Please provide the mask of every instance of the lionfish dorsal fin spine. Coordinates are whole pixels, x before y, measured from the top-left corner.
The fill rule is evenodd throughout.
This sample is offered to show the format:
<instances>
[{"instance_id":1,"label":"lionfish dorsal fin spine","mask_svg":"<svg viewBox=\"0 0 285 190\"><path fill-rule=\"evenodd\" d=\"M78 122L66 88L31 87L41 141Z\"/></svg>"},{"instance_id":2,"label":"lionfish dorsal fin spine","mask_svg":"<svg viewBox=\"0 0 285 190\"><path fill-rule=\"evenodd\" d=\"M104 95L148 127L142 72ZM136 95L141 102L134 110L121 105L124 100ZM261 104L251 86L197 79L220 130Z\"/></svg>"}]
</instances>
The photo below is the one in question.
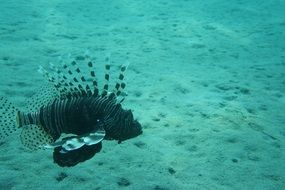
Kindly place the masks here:
<instances>
[{"instance_id":1,"label":"lionfish dorsal fin spine","mask_svg":"<svg viewBox=\"0 0 285 190\"><path fill-rule=\"evenodd\" d=\"M90 87L87 83L85 88L86 90L88 98L89 97L93 95Z\"/></svg>"},{"instance_id":2,"label":"lionfish dorsal fin spine","mask_svg":"<svg viewBox=\"0 0 285 190\"><path fill-rule=\"evenodd\" d=\"M52 72L49 72L41 66L40 66L38 71L44 75L48 80L48 81L52 83L55 88L60 92L61 97L65 96L65 94L69 91L66 89L70 88L71 85L67 82L67 78L66 76L59 67L56 66L51 63L50 62L49 67ZM67 64L63 64L63 69L66 65Z\"/></svg>"},{"instance_id":3,"label":"lionfish dorsal fin spine","mask_svg":"<svg viewBox=\"0 0 285 190\"><path fill-rule=\"evenodd\" d=\"M86 79L82 73L81 70L78 65L76 60L73 60L71 63L71 64L74 68L75 72L77 73L79 77L81 82L79 82L79 80L75 77L77 76L73 76L73 81L78 84L76 85L79 87L80 91L84 97L84 95L91 96L92 94L92 93L88 84L87 85L87 81ZM82 84L83 86L79 85ZM84 85L85 87L85 88L83 87Z\"/></svg>"},{"instance_id":4,"label":"lionfish dorsal fin spine","mask_svg":"<svg viewBox=\"0 0 285 190\"><path fill-rule=\"evenodd\" d=\"M110 74L109 75L110 71L110 66L111 68L110 63L110 56L109 56L105 58L105 76L104 74L105 83L103 87L103 90L101 96L103 97L107 95L108 93L109 84Z\"/></svg>"},{"instance_id":5,"label":"lionfish dorsal fin spine","mask_svg":"<svg viewBox=\"0 0 285 190\"><path fill-rule=\"evenodd\" d=\"M94 60L96 60L88 55L83 56L79 56L75 58L70 58L69 63L61 61L59 66L54 65L50 64L49 71L44 68L40 66L39 70L54 86L60 94L60 99L71 97L75 97L86 96L88 97L93 96L98 97L96 96L107 97L111 100L115 100L119 96L121 95L126 85L124 81L125 77L125 73L129 63L121 65L119 75L116 82L115 87L109 91L110 73L111 66L110 59L110 55L106 56L105 61L105 67L104 82L101 93L99 90L98 83L94 67ZM79 66L79 61L83 61L87 64L89 71L89 75L85 75L83 71Z\"/></svg>"},{"instance_id":6,"label":"lionfish dorsal fin spine","mask_svg":"<svg viewBox=\"0 0 285 190\"><path fill-rule=\"evenodd\" d=\"M89 56L85 56L86 61L87 59L87 64L90 72L90 76L92 81L93 89L93 96L98 96L99 94L98 83L96 77L96 75L94 67L94 61L92 61L92 60Z\"/></svg>"},{"instance_id":7,"label":"lionfish dorsal fin spine","mask_svg":"<svg viewBox=\"0 0 285 190\"><path fill-rule=\"evenodd\" d=\"M68 75L70 76L69 78L73 80L74 81L72 82L70 80L70 84L72 85L68 85L68 86L71 92L73 89L76 93L77 94L84 96L86 95L86 91L85 90L81 84L84 84L86 81L82 75L80 70L75 59L73 59L70 64L65 64L64 63L63 68ZM80 77L81 81L80 83L77 77L74 73L73 71L75 71ZM77 86L79 88L74 87L70 87L72 86ZM67 78L66 76L66 80L68 80L68 76ZM77 84L75 85L72 83L75 82L73 83ZM73 68L69 67L72 66Z\"/></svg>"},{"instance_id":8,"label":"lionfish dorsal fin spine","mask_svg":"<svg viewBox=\"0 0 285 190\"><path fill-rule=\"evenodd\" d=\"M126 86L125 81L124 83L124 78L125 78L124 74L127 69L129 65L129 63L124 63L126 64L121 65L119 76L118 78L114 89L114 93L116 96L117 98L120 95Z\"/></svg>"}]
</instances>

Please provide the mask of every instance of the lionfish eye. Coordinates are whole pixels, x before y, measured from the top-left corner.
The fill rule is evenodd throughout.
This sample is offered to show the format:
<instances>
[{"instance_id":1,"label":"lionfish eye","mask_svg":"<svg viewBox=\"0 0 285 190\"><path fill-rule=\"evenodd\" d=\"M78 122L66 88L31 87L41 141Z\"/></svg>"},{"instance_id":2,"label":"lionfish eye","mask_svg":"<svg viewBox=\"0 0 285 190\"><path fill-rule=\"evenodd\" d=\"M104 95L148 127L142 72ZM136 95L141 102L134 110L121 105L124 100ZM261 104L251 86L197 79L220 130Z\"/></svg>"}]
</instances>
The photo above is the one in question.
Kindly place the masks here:
<instances>
[{"instance_id":1,"label":"lionfish eye","mask_svg":"<svg viewBox=\"0 0 285 190\"><path fill-rule=\"evenodd\" d=\"M96 123L95 126L97 129L102 128L103 128L104 124L104 122L100 119L96 119Z\"/></svg>"}]
</instances>

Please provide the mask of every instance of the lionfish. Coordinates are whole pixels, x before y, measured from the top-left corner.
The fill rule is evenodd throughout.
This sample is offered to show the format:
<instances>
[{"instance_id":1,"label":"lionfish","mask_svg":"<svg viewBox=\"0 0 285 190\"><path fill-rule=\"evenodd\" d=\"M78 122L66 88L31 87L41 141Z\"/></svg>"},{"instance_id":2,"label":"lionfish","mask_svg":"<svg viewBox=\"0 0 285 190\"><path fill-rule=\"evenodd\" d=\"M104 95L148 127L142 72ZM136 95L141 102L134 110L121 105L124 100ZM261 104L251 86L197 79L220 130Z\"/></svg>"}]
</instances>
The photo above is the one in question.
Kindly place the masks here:
<instances>
[{"instance_id":1,"label":"lionfish","mask_svg":"<svg viewBox=\"0 0 285 190\"><path fill-rule=\"evenodd\" d=\"M22 144L32 150L45 149L53 148L53 159L55 163L62 167L67 167L74 166L81 162L91 159L95 154L102 150L102 140L116 140L120 143L125 140L139 136L142 132L142 125L134 118L131 110L127 110L122 107L123 96L121 96L126 86L124 74L128 65L121 65L118 78L113 89L109 91L110 70L111 66L108 56L105 60L105 73L103 74L105 81L100 92L98 85L97 74L95 73L94 60L89 56L85 55L80 57L80 59L73 59L68 63L61 63L58 67L52 64L47 68L40 66L39 71L47 80L47 84L39 92L32 96L28 102L27 112L21 111L6 99L0 96L0 141L12 134L16 131L21 130L20 137ZM85 73L78 65L79 60L83 60L89 71Z\"/></svg>"}]
</instances>

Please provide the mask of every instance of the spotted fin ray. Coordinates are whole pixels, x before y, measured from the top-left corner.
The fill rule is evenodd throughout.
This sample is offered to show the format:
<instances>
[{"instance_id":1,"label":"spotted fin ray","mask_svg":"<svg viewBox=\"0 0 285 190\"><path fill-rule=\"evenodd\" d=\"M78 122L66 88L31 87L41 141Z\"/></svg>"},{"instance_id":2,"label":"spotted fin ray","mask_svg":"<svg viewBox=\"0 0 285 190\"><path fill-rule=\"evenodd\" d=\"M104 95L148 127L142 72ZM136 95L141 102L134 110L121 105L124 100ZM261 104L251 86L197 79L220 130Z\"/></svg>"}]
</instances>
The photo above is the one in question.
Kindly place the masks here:
<instances>
[{"instance_id":1,"label":"spotted fin ray","mask_svg":"<svg viewBox=\"0 0 285 190\"><path fill-rule=\"evenodd\" d=\"M0 97L0 140L4 140L14 133L18 131L18 128L15 120L16 118L16 114L18 111L18 109L14 107L12 103L7 100L6 98L2 97Z\"/></svg>"},{"instance_id":2,"label":"spotted fin ray","mask_svg":"<svg viewBox=\"0 0 285 190\"><path fill-rule=\"evenodd\" d=\"M53 142L53 138L47 133L45 131L42 127L38 125L30 124L31 125L26 125L21 128L23 128L20 136L22 144L26 147L32 150L44 149L46 145Z\"/></svg>"},{"instance_id":3,"label":"spotted fin ray","mask_svg":"<svg viewBox=\"0 0 285 190\"><path fill-rule=\"evenodd\" d=\"M13 106L13 104L6 99L2 97L0 97L0 140L4 140L16 132L20 130L22 130L21 135L20 135L22 143L29 148L33 150L40 149L41 146L48 143L52 142L52 140L48 133L45 132L41 127L42 126L32 125L27 125L21 126L20 123L19 118L19 114L21 113L18 109ZM30 103L28 107L27 105L27 109L32 110L36 109L37 107L47 103L48 99L44 99L41 101L36 101L41 99L40 98L38 99L35 97L30 100ZM43 93L46 91L42 91ZM34 100L34 102L31 101Z\"/></svg>"}]
</instances>

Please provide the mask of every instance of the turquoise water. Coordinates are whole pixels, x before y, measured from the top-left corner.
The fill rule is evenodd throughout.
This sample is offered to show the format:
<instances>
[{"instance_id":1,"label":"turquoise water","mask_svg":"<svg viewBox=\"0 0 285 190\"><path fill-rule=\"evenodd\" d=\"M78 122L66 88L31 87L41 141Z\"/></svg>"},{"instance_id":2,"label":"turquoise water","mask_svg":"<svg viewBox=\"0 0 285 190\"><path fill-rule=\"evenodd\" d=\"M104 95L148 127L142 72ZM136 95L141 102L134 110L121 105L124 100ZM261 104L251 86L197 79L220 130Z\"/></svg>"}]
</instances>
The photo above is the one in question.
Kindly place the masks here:
<instances>
[{"instance_id":1,"label":"turquoise water","mask_svg":"<svg viewBox=\"0 0 285 190\"><path fill-rule=\"evenodd\" d=\"M98 71L98 80L104 76L104 57L111 55L111 65L116 69L122 64L130 63L126 75L126 96L123 104L124 108L132 109L135 117L142 124L144 133L142 135L119 144L113 141L104 142L102 151L89 160L70 168L62 168L53 163L52 150L32 151L23 146L19 137L21 132L17 132L0 143L0 189L101 189L151 189L156 190L187 189L267 189L285 189L285 164L284 159L285 111L285 33L285 2L280 0L264 1L230 1L220 0L204 1L178 0L174 1L90 0L52 0L48 1L30 0L1 1L0 10L0 96L5 97L20 109L24 109L31 96L35 95L45 83L45 79L37 72L39 65L47 66L50 61L57 65L60 56L66 63L69 55L79 58L87 52L95 58Z\"/></svg>"}]
</instances>

